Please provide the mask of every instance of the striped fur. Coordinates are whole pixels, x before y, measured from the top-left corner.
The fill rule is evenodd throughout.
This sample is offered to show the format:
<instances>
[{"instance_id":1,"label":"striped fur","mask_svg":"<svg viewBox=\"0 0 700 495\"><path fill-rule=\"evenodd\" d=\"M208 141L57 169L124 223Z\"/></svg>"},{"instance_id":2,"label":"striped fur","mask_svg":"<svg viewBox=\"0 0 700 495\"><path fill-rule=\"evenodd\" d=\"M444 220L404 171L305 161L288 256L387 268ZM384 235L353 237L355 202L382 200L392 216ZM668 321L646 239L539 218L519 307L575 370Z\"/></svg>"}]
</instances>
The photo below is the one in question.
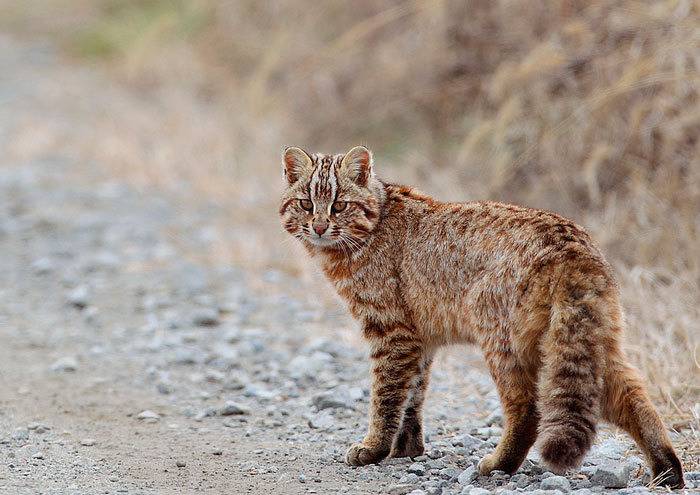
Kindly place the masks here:
<instances>
[{"instance_id":1,"label":"striped fur","mask_svg":"<svg viewBox=\"0 0 700 495\"><path fill-rule=\"evenodd\" d=\"M371 350L373 383L368 434L348 451L347 462L353 465L377 463L387 456L417 456L423 452L422 409L432 358L437 348L448 344L471 343L481 347L502 401L505 418L504 433L498 447L479 464L483 474L496 470L515 472L537 439L544 462L557 473L578 466L594 440L596 423L603 418L628 431L646 455L655 475L665 475L664 484L675 487L683 486L682 469L660 419L635 372L628 365L619 347L623 320L613 271L583 228L553 213L493 202L442 203L407 187L383 183L374 174L371 152L359 146L344 155L310 155L295 147L286 150L284 160L288 187L281 200L280 214L285 229L300 240L348 305L351 314L360 321ZM326 229L322 236L314 229L320 222ZM336 203L347 206L338 212Z\"/></svg>"}]
</instances>

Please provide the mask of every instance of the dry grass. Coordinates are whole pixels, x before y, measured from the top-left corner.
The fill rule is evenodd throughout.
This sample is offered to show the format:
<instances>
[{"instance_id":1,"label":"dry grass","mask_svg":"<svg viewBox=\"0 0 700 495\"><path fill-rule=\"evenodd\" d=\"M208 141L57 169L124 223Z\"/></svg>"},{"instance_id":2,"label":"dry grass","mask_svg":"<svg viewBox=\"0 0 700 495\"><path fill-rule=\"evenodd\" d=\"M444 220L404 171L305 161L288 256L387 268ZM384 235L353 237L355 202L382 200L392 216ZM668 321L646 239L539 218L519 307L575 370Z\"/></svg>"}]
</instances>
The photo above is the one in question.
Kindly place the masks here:
<instances>
[{"instance_id":1,"label":"dry grass","mask_svg":"<svg viewBox=\"0 0 700 495\"><path fill-rule=\"evenodd\" d=\"M557 210L589 228L618 270L630 324L628 338L630 354L646 375L656 399L664 403L666 415L697 429L700 425L700 175L699 130L700 3L689 1L455 1L331 0L311 8L304 2L119 0L73 1L67 17L65 1L51 0L37 10L18 7L19 2L0 4L4 24L21 34L41 32L60 42L74 59L100 64L116 80L111 113L91 118L85 130L93 139L64 142L64 146L111 166L112 171L140 183L202 192L230 208L231 215L220 220L221 231L247 234L224 236L215 256L235 262L290 271L307 280L314 279L278 230L274 209L279 188L279 153L285 143L338 151L360 142L375 149L381 175L413 183L445 199L491 198ZM141 95L142 106L119 96L121 90Z\"/></svg>"}]
</instances>

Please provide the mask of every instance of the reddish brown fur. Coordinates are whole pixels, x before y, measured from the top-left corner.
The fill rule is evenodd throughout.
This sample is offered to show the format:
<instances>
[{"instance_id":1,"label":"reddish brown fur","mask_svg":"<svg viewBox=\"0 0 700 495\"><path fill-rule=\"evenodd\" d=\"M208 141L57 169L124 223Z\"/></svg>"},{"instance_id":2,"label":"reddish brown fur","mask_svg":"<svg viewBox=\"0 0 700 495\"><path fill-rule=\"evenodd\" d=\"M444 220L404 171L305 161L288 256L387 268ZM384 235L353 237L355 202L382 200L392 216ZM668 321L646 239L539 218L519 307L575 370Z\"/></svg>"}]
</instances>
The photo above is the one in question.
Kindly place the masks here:
<instances>
[{"instance_id":1,"label":"reddish brown fur","mask_svg":"<svg viewBox=\"0 0 700 495\"><path fill-rule=\"evenodd\" d=\"M664 484L677 488L683 485L682 469L664 428L636 373L628 366L619 346L623 321L617 286L610 267L583 228L553 213L492 202L442 203L407 187L382 183L374 176L370 152L358 146L345 155L309 155L295 147L285 152L285 169L289 184L280 211L285 229L301 240L360 322L371 349L373 381L369 431L364 440L348 449L347 462L355 466L378 462L387 456L416 456L423 452L421 412L432 358L437 347L461 342L480 345L501 397L506 421L503 437L495 451L481 461L480 472L516 471L537 438L544 461L557 473L578 466L594 440L596 424L601 417L627 430L647 456L655 476L664 474ZM330 225L324 239L318 238L310 228L321 217ZM344 212L333 214L333 202L348 203ZM300 200L313 200L314 211L303 210Z\"/></svg>"}]
</instances>

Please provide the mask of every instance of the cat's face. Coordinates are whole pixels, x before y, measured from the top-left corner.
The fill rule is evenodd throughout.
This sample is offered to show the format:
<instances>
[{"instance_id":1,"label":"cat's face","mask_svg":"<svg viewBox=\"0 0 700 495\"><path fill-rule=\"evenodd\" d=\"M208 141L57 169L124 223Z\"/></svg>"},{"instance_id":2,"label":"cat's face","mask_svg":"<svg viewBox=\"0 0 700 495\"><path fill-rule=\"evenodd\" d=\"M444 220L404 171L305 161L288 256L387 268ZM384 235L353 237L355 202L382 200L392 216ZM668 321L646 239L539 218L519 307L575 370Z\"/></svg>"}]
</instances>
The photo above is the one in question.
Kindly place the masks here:
<instances>
[{"instance_id":1,"label":"cat's face","mask_svg":"<svg viewBox=\"0 0 700 495\"><path fill-rule=\"evenodd\" d=\"M283 158L283 168L288 187L283 195L279 212L285 230L309 246L342 251L349 253L363 245L378 221L380 204L379 191L381 184L374 176L371 151L359 145L343 155L308 154L300 148L292 147L286 149Z\"/></svg>"}]
</instances>

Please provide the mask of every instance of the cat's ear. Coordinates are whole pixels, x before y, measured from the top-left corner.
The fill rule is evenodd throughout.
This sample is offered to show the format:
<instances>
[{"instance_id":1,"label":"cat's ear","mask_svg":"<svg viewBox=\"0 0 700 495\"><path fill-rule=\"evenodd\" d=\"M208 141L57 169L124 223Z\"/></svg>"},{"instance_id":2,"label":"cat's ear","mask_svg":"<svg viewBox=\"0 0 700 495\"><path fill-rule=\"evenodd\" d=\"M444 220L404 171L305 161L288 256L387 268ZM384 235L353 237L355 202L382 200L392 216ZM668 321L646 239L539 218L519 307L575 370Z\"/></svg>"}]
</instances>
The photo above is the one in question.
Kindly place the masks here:
<instances>
[{"instance_id":1,"label":"cat's ear","mask_svg":"<svg viewBox=\"0 0 700 495\"><path fill-rule=\"evenodd\" d=\"M365 187L373 173L373 160L371 151L363 146L356 146L346 153L340 163L341 174L346 175L356 182L359 185Z\"/></svg>"},{"instance_id":2,"label":"cat's ear","mask_svg":"<svg viewBox=\"0 0 700 495\"><path fill-rule=\"evenodd\" d=\"M283 157L283 169L284 175L289 184L290 185L294 184L304 172L312 167L312 159L305 151L297 147L287 147L284 152Z\"/></svg>"}]
</instances>

